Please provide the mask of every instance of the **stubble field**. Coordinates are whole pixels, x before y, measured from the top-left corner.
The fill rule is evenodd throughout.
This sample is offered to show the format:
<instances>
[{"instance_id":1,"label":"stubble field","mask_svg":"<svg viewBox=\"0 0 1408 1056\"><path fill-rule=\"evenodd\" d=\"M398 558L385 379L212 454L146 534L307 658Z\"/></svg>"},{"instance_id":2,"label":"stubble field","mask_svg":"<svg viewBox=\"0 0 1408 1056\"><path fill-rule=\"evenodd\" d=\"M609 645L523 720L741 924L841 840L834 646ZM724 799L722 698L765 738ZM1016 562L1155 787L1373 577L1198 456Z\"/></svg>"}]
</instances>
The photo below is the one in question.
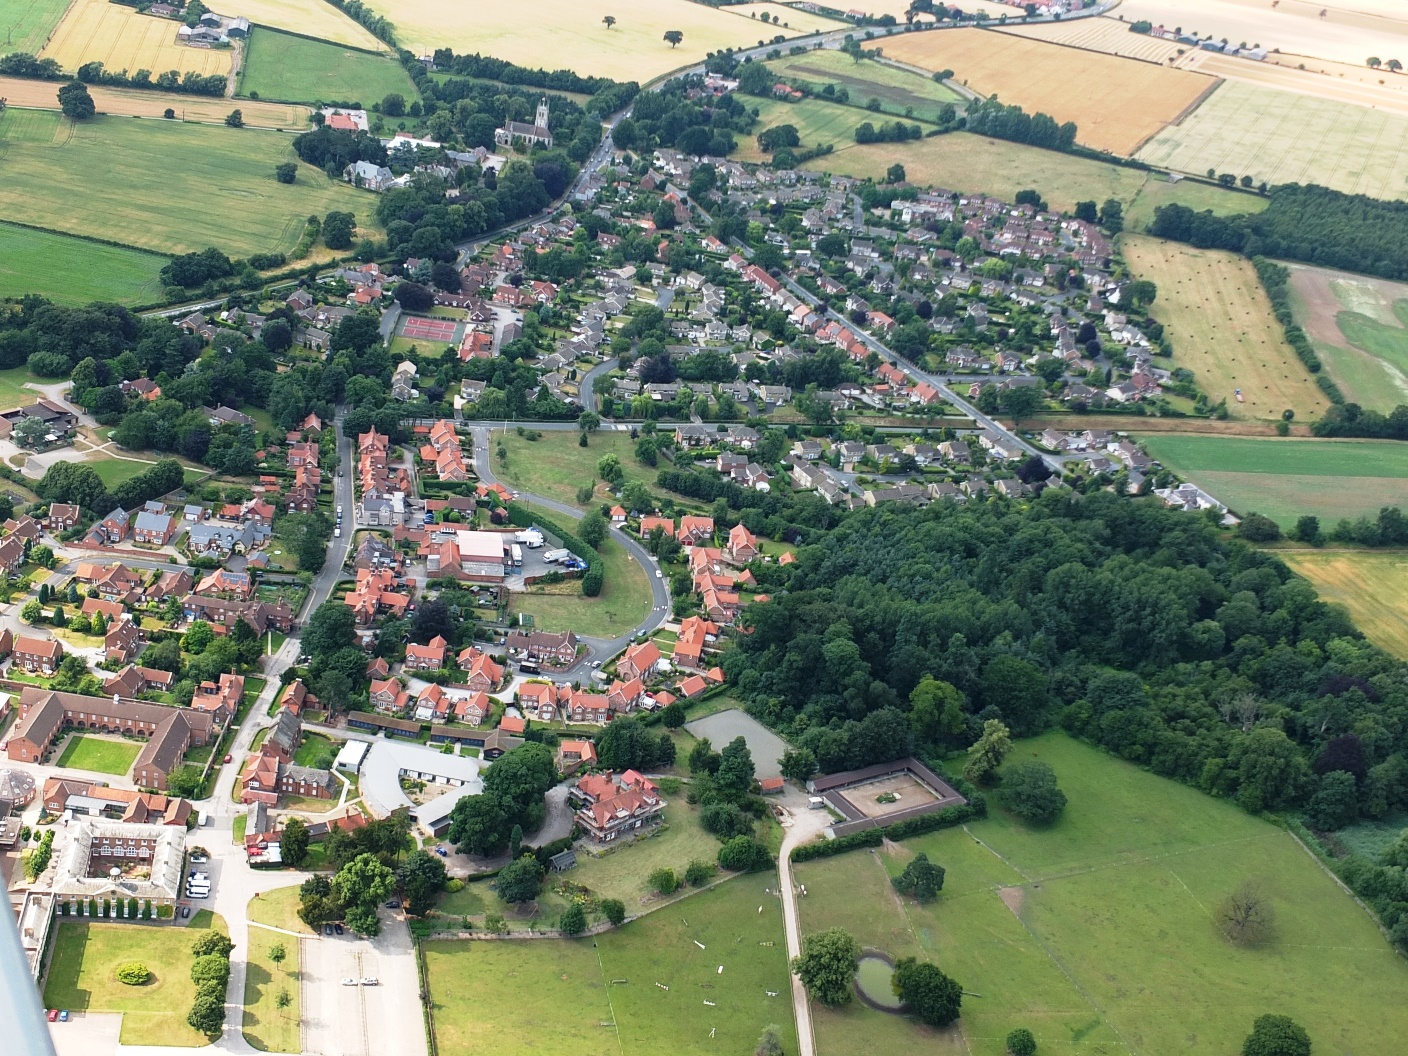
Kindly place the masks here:
<instances>
[{"instance_id":1,"label":"stubble field","mask_svg":"<svg viewBox=\"0 0 1408 1056\"><path fill-rule=\"evenodd\" d=\"M937 1032L853 1002L836 1012L812 1005L820 1056L876 1051L1003 1056L1006 1032L1020 1026L1033 1030L1042 1056L1135 1052L1226 1056L1266 1011L1288 1011L1309 1030L1317 1052L1374 1050L1376 1038L1408 1029L1408 1012L1397 998L1408 984L1408 970L1367 915L1285 831L1191 789L1154 776L1055 733L1018 744L1013 757L1037 756L1053 766L1070 803L1054 826L1032 830L998 807L989 818L873 852L859 851L797 866L798 879L808 888L800 907L804 934L837 924L891 955L932 959L968 992L957 1025ZM1248 879L1261 885L1274 904L1279 931L1264 948L1240 950L1225 942L1211 919L1221 901ZM896 896L888 882L920 850L948 871L939 900L926 906Z\"/></svg>"},{"instance_id":2,"label":"stubble field","mask_svg":"<svg viewBox=\"0 0 1408 1056\"><path fill-rule=\"evenodd\" d=\"M296 160L289 136L275 132L104 116L76 126L52 112L9 110L0 119L0 212L57 230L126 242L160 253L194 252L213 244L235 256L290 249L300 237L306 216L336 210L352 211L364 225L370 223L375 197L333 180L312 166L300 165L295 185L278 184L273 170L278 163ZM201 202L201 221L180 203Z\"/></svg>"},{"instance_id":3,"label":"stubble field","mask_svg":"<svg viewBox=\"0 0 1408 1056\"><path fill-rule=\"evenodd\" d=\"M248 18L252 24L286 30L323 40L364 50L386 51L388 47L352 19L324 0L238 0L236 13Z\"/></svg>"},{"instance_id":4,"label":"stubble field","mask_svg":"<svg viewBox=\"0 0 1408 1056\"><path fill-rule=\"evenodd\" d=\"M75 0L43 51L42 57L56 59L68 74L87 62L100 61L112 71L147 69L155 76L172 69L202 75L227 74L231 68L233 51L229 49L200 49L176 44L179 21L138 13L134 8L99 0Z\"/></svg>"},{"instance_id":5,"label":"stubble field","mask_svg":"<svg viewBox=\"0 0 1408 1056\"><path fill-rule=\"evenodd\" d=\"M986 95L996 94L1003 103L1020 105L1029 113L1043 111L1060 122L1074 121L1078 128L1077 141L1089 147L1123 155L1133 154L1147 139L1192 106L1215 83L1210 77L1096 53L1081 51L995 31L961 29L908 34L884 40L884 56L932 71L953 69L955 81Z\"/></svg>"},{"instance_id":6,"label":"stubble field","mask_svg":"<svg viewBox=\"0 0 1408 1056\"><path fill-rule=\"evenodd\" d=\"M1329 403L1287 342L1251 263L1231 253L1194 248L1141 235L1125 235L1120 243L1133 274L1156 282L1159 294L1151 313L1163 324L1173 345L1173 364L1193 370L1198 385L1216 402L1225 399L1229 413L1240 418L1275 419L1289 408L1300 421L1321 417ZM1236 401L1234 391L1241 389L1243 402Z\"/></svg>"},{"instance_id":7,"label":"stubble field","mask_svg":"<svg viewBox=\"0 0 1408 1056\"><path fill-rule=\"evenodd\" d=\"M1183 47L1172 41L1130 31L1129 24L1112 17L1097 17L1065 21L1003 27L1000 31L1011 35L1161 64L1175 57Z\"/></svg>"},{"instance_id":8,"label":"stubble field","mask_svg":"<svg viewBox=\"0 0 1408 1056\"><path fill-rule=\"evenodd\" d=\"M176 113L176 120L223 125L226 117L235 107L240 108L245 125L249 127L277 129L306 129L311 111L307 107L290 104L242 99L237 102L230 99L135 89L125 89L90 85L89 90L99 114L134 117L163 118L168 107ZM12 77L0 77L0 95L10 106L58 111L55 83Z\"/></svg>"},{"instance_id":9,"label":"stubble field","mask_svg":"<svg viewBox=\"0 0 1408 1056\"><path fill-rule=\"evenodd\" d=\"M1241 82L1227 81L1178 125L1171 125L1151 138L1138 154L1139 161L1180 171L1201 174L1210 169L1274 185L1288 182L1315 183L1352 194L1360 193L1384 199L1404 198L1408 189L1408 116Z\"/></svg>"},{"instance_id":10,"label":"stubble field","mask_svg":"<svg viewBox=\"0 0 1408 1056\"><path fill-rule=\"evenodd\" d=\"M1178 68L1200 71L1215 76L1360 106L1375 107L1397 113L1408 113L1408 77L1392 75L1383 70L1373 70L1364 64L1354 65L1311 57L1282 54L1269 56L1265 61L1253 61L1202 50L1187 52L1177 63Z\"/></svg>"},{"instance_id":11,"label":"stubble field","mask_svg":"<svg viewBox=\"0 0 1408 1056\"><path fill-rule=\"evenodd\" d=\"M1310 581L1324 600L1344 605L1354 622L1370 641L1400 658L1408 658L1408 556L1401 552L1295 550L1278 553L1292 569Z\"/></svg>"}]
</instances>

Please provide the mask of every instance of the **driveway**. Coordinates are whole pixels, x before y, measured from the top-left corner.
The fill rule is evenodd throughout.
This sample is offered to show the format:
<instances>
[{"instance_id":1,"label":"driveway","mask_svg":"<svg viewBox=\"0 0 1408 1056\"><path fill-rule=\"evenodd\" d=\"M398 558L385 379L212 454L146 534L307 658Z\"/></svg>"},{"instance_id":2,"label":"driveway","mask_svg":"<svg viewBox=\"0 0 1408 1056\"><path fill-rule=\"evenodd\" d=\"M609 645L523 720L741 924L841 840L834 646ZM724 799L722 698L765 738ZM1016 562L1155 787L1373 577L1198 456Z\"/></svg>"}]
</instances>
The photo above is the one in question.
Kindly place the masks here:
<instances>
[{"instance_id":1,"label":"driveway","mask_svg":"<svg viewBox=\"0 0 1408 1056\"><path fill-rule=\"evenodd\" d=\"M391 918L383 910L382 933L374 940L356 939L350 932L342 936L305 938L301 941L302 1001L305 1053L313 1056L424 1056L427 1052L420 1005L418 977L410 935L403 920ZM343 986L342 979L376 977L378 986Z\"/></svg>"}]
</instances>

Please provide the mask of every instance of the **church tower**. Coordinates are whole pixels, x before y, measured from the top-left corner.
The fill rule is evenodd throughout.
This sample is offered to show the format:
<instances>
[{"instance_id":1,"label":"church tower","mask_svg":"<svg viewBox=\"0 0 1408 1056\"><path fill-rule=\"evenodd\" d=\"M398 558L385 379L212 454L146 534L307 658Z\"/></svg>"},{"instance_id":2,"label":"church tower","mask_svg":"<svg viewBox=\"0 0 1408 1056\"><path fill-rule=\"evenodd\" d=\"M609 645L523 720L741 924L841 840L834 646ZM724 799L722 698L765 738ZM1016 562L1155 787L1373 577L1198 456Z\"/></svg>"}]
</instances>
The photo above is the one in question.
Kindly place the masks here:
<instances>
[{"instance_id":1,"label":"church tower","mask_svg":"<svg viewBox=\"0 0 1408 1056\"><path fill-rule=\"evenodd\" d=\"M535 120L535 125L540 129L547 130L549 122L549 108L546 98L542 96L538 105Z\"/></svg>"}]
</instances>

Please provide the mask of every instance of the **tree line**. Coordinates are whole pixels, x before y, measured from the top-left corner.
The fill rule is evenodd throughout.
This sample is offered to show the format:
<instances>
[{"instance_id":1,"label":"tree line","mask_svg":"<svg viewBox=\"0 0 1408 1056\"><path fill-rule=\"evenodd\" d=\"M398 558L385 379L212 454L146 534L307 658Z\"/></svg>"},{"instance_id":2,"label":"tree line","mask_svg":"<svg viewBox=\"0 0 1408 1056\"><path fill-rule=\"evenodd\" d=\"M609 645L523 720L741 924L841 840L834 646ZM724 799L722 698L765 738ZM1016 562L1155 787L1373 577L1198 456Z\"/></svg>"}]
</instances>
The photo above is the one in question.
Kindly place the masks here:
<instances>
[{"instance_id":1,"label":"tree line","mask_svg":"<svg viewBox=\"0 0 1408 1056\"><path fill-rule=\"evenodd\" d=\"M1003 105L995 95L987 99L971 104L966 111L967 129L971 132L1058 151L1070 151L1075 145L1078 130L1074 122L1057 123L1054 118L1042 112L1028 114L1018 105Z\"/></svg>"}]
</instances>

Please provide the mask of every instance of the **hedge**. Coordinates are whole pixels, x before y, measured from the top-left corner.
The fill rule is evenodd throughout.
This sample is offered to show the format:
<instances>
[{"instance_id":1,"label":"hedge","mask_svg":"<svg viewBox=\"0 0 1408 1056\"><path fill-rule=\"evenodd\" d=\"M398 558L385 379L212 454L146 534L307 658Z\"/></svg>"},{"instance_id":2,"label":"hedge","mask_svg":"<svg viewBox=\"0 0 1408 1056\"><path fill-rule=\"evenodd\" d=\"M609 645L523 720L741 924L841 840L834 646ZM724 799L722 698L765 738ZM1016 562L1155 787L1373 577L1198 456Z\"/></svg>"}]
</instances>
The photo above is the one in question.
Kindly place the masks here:
<instances>
[{"instance_id":1,"label":"hedge","mask_svg":"<svg viewBox=\"0 0 1408 1056\"><path fill-rule=\"evenodd\" d=\"M510 501L506 507L510 523L523 528L536 526L559 539L563 546L579 557L584 557L588 563L588 568L582 579L582 592L584 596L593 597L600 594L604 578L604 567L600 556L595 549L589 546L574 534L565 530L558 524L520 503Z\"/></svg>"},{"instance_id":2,"label":"hedge","mask_svg":"<svg viewBox=\"0 0 1408 1056\"><path fill-rule=\"evenodd\" d=\"M886 839L898 840L958 825L986 816L986 799L977 793L970 803L945 808L937 812L875 828L853 833L832 840L800 846L792 851L791 861L800 862L831 856L862 848L880 847Z\"/></svg>"}]
</instances>

